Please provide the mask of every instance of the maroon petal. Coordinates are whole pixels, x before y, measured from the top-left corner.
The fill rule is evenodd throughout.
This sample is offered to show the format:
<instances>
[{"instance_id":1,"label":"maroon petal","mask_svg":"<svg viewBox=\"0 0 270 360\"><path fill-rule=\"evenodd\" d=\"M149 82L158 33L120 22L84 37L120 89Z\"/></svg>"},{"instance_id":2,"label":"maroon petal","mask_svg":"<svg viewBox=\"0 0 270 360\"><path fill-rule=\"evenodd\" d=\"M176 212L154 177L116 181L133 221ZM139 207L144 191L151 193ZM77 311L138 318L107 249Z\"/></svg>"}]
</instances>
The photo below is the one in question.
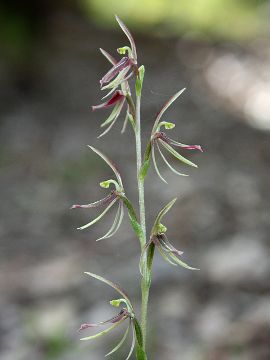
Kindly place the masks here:
<instances>
[{"instance_id":1,"label":"maroon petal","mask_svg":"<svg viewBox=\"0 0 270 360\"><path fill-rule=\"evenodd\" d=\"M101 104L100 105L92 106L92 110L94 111L94 110L106 108L111 106L114 105L124 99L125 97L122 91L118 90L116 91L115 91L113 95L108 101Z\"/></svg>"},{"instance_id":2,"label":"maroon petal","mask_svg":"<svg viewBox=\"0 0 270 360\"><path fill-rule=\"evenodd\" d=\"M180 147L184 149L191 150L198 150L202 152L203 152L202 147L199 145L188 145L180 143L174 140L169 138L164 132L157 132L154 137L162 140L168 144L173 146Z\"/></svg>"},{"instance_id":3,"label":"maroon petal","mask_svg":"<svg viewBox=\"0 0 270 360\"><path fill-rule=\"evenodd\" d=\"M70 209L83 208L92 208L101 206L110 204L117 196L115 192L113 190L109 195L102 199L92 203L88 204L78 204L72 205Z\"/></svg>"},{"instance_id":4,"label":"maroon petal","mask_svg":"<svg viewBox=\"0 0 270 360\"><path fill-rule=\"evenodd\" d=\"M161 234L162 235L158 236L159 238L159 240L161 244L164 249L164 250L169 251L175 254L175 255L179 255L179 256L183 254L183 252L176 249L169 241L166 235L165 234Z\"/></svg>"},{"instance_id":5,"label":"maroon petal","mask_svg":"<svg viewBox=\"0 0 270 360\"><path fill-rule=\"evenodd\" d=\"M130 59L127 57L123 57L120 61L111 68L103 77L100 81L101 87L105 84L110 82L119 72L128 66L130 66Z\"/></svg>"},{"instance_id":6,"label":"maroon petal","mask_svg":"<svg viewBox=\"0 0 270 360\"><path fill-rule=\"evenodd\" d=\"M97 323L85 323L81 325L78 331L82 331L86 329L99 326L109 324L107 323L111 323L113 324L117 323L123 319L123 318L127 318L129 316L129 312L125 309L122 309L117 315L108 320Z\"/></svg>"}]
</instances>

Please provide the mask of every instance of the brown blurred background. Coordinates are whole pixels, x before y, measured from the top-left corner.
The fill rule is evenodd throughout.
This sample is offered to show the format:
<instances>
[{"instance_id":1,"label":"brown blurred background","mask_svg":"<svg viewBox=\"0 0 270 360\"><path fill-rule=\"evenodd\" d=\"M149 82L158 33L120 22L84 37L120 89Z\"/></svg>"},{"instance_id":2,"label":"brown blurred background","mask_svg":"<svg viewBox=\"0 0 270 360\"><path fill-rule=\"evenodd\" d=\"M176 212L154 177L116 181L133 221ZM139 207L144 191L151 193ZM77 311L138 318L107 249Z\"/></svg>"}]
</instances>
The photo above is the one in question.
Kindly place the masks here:
<instances>
[{"instance_id":1,"label":"brown blurred background","mask_svg":"<svg viewBox=\"0 0 270 360\"><path fill-rule=\"evenodd\" d=\"M177 122L174 137L185 143L201 144L206 152L190 155L199 166L198 170L184 169L192 176L180 179L161 165L162 172L170 184L166 186L151 172L146 181L146 191L149 228L158 209L177 195L178 201L165 221L170 239L175 246L185 252L185 260L202 270L195 273L179 268L171 267L157 255L154 264L153 284L150 299L149 358L157 360L270 360L270 285L269 281L270 179L270 41L269 30L270 2L257 0L199 0L187 1L160 0L114 1L96 0L66 1L3 1L0 6L0 117L0 193L1 199L0 236L0 360L100 360L121 334L114 333L98 341L82 343L76 331L82 322L103 320L116 313L108 302L117 295L105 286L83 275L83 271L92 271L120 283L130 295L137 310L139 306L139 247L126 217L120 230L115 237L96 244L95 239L109 228L113 213L90 230L80 232L75 229L95 216L95 210L69 211L70 204L95 201L105 195L98 183L112 176L110 169L85 146L90 144L109 154L121 170L128 196L136 203L134 143L131 129L120 136L121 120L108 136L98 140L99 124L107 114L101 112L91 113L89 106L100 102L99 80L109 66L97 49L101 47L115 54L117 47L128 44L112 16L117 13L131 29L136 40L140 64L145 64L146 73L142 111L143 141L145 145L156 112L167 98L184 86L188 89L167 113L163 120ZM113 359L124 359L125 346Z\"/></svg>"}]
</instances>

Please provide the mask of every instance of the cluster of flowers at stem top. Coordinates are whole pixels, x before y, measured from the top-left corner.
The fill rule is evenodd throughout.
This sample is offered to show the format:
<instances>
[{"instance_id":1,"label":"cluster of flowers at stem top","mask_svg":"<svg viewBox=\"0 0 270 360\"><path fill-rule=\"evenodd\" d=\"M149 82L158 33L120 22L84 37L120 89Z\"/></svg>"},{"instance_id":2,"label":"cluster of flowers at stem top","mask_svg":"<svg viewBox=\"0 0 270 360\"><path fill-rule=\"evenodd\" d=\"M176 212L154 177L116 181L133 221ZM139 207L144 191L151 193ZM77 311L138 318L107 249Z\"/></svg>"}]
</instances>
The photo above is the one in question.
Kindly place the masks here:
<instances>
[{"instance_id":1,"label":"cluster of flowers at stem top","mask_svg":"<svg viewBox=\"0 0 270 360\"><path fill-rule=\"evenodd\" d=\"M99 185L105 189L113 188L100 200L86 204L74 204L71 209L85 209L103 207L103 211L97 217L86 224L77 228L83 230L93 225L103 218L108 211L116 205L117 208L113 222L108 231L96 240L106 239L115 235L121 225L126 207L131 225L141 243L140 271L143 277L149 281L154 252L156 248L163 258L172 265L179 265L190 270L198 270L184 262L181 258L183 252L178 250L171 244L166 235L167 227L161 223L162 218L171 208L177 199L174 199L161 209L156 218L148 241L145 241L143 232L132 203L126 196L121 175L117 167L105 154L93 147L88 147L102 158L110 167L116 178L102 181ZM124 132L129 122L135 134L137 130L136 115L136 108L132 95L129 81L133 76L135 80L135 92L137 97L141 97L142 86L144 77L144 66L138 67L136 47L131 33L120 19L116 15L116 19L129 41L129 45L116 49L121 56L120 60L115 58L104 50L100 49L102 53L111 64L111 68L100 80L101 90L109 91L103 98L104 102L99 105L92 106L93 110L112 108L111 113L101 125L104 129L99 138L108 133L124 110L124 120L121 132ZM188 176L174 168L169 159L165 156L163 151L167 152L171 159L175 158L185 165L197 167L194 163L174 149L179 148L184 151L191 150L203 151L200 145L186 145L170 138L164 131L173 129L176 125L171 122L161 121L163 114L176 99L186 90L182 89L169 99L162 107L156 116L149 141L146 147L142 164L139 174L140 181L144 182L145 178L152 163L159 178L164 182L167 182L161 174L157 163L155 150L157 150L165 164L176 174L182 176ZM123 298L111 301L111 305L118 307L122 304L124 305L118 314L108 320L98 323L86 323L81 325L80 331L99 326L111 324L108 328L96 334L81 339L88 340L103 336L127 320L128 326L123 337L115 348L106 355L109 355L117 351L127 338L131 327L132 335L131 348L125 360L129 359L135 347L138 359L147 359L143 347L143 340L140 325L135 315L134 310L129 299L123 290L112 282L100 276L87 272L87 274L103 282L117 290Z\"/></svg>"}]
</instances>

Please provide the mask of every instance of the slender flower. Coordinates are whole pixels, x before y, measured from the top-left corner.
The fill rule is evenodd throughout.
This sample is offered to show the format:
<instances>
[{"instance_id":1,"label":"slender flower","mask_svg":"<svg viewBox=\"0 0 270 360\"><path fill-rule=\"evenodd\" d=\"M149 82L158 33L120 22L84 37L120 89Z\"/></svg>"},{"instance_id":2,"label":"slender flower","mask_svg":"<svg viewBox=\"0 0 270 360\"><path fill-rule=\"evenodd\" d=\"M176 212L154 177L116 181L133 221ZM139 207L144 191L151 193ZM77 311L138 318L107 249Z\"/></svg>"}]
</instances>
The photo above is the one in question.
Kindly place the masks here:
<instances>
[{"instance_id":1,"label":"slender flower","mask_svg":"<svg viewBox=\"0 0 270 360\"><path fill-rule=\"evenodd\" d=\"M157 174L162 181L168 183L161 174L158 167L156 160L155 150L157 149L162 159L169 168L172 171L176 174L182 176L188 176L188 175L181 173L174 168L167 159L162 151L163 148L167 151L177 159L186 164L193 167L197 167L198 166L177 152L173 147L177 147L186 150L196 150L203 151L200 145L187 145L176 141L168 137L165 132L159 130L163 127L168 130L175 128L175 124L170 122L160 121L163 114L167 109L185 89L182 89L165 103L159 113L157 114L151 135L151 138L146 150L144 158L145 176L148 170L151 155L153 163Z\"/></svg>"},{"instance_id":2,"label":"slender flower","mask_svg":"<svg viewBox=\"0 0 270 360\"><path fill-rule=\"evenodd\" d=\"M164 260L168 262L172 265L179 265L187 269L192 270L200 270L190 266L178 258L184 253L182 251L178 250L171 244L166 235L167 228L160 222L163 217L170 209L173 205L177 199L174 199L164 207L159 213L155 221L151 234L149 241L146 244L142 252L140 262L140 269L142 276L145 276L143 268L145 268L144 264L148 259L148 253L150 248L157 248L159 252L164 259ZM153 251L150 252L153 254Z\"/></svg>"},{"instance_id":3,"label":"slender flower","mask_svg":"<svg viewBox=\"0 0 270 360\"><path fill-rule=\"evenodd\" d=\"M101 52L113 66L102 78L100 82L102 90L110 90L108 94L103 97L105 98L112 94L112 97L106 102L96 106L92 106L93 110L106 108L114 105L114 109L110 115L101 125L101 127L108 126L98 137L99 138L108 133L116 122L126 102L127 104L125 119L121 133L125 131L126 126L129 120L133 125L135 116L135 108L131 97L128 79L134 74L138 73L136 48L133 37L130 32L121 20L116 15L116 20L128 38L131 47L125 46L121 48L117 49L119 54L125 55L118 61L112 56L104 50L100 49ZM116 89L121 85L121 91Z\"/></svg>"},{"instance_id":4,"label":"slender flower","mask_svg":"<svg viewBox=\"0 0 270 360\"><path fill-rule=\"evenodd\" d=\"M130 349L128 354L125 360L128 360L131 356L134 350L137 337L137 343L140 347L140 337L137 335L140 335L140 327L135 317L133 308L131 303L128 297L124 291L117 285L110 281L98 275L92 273L86 272L86 274L99 280L110 286L116 290L122 297L122 298L110 301L110 304L115 307L119 307L122 303L124 306L118 314L107 320L101 322L95 323L85 323L80 326L79 331L80 332L90 328L109 325L106 329L97 333L96 334L81 338L82 341L95 339L103 336L107 334L113 330L127 320L128 321L128 325L121 339L118 343L106 356L111 355L117 351L123 345L127 338L131 328L132 328L132 339Z\"/></svg>"},{"instance_id":5,"label":"slender flower","mask_svg":"<svg viewBox=\"0 0 270 360\"><path fill-rule=\"evenodd\" d=\"M128 79L135 73L137 72L137 56L135 43L133 37L128 29L120 19L116 15L116 19L119 25L127 37L130 43L131 47L125 46L121 48L118 48L118 53L122 55L126 55L121 58L120 61L115 62L113 61L113 67L104 75L100 81L101 87L102 90L107 89L115 89L124 82ZM109 59L113 60L113 58Z\"/></svg>"},{"instance_id":6,"label":"slender flower","mask_svg":"<svg viewBox=\"0 0 270 360\"><path fill-rule=\"evenodd\" d=\"M103 206L105 206L105 210L98 216L90 222L78 228L80 230L86 229L96 223L112 208L114 204L118 203L118 208L113 222L110 228L105 235L101 236L97 241L108 238L112 237L118 230L122 222L124 214L124 201L121 199L124 195L124 191L122 181L120 174L113 163L106 156L96 149L92 147L89 147L96 153L109 165L116 175L117 181L111 179L101 182L100 186L104 188L109 188L111 184L115 187L107 196L100 200L87 204L76 204L71 207L71 209L83 208L84 209L93 208Z\"/></svg>"}]
</instances>

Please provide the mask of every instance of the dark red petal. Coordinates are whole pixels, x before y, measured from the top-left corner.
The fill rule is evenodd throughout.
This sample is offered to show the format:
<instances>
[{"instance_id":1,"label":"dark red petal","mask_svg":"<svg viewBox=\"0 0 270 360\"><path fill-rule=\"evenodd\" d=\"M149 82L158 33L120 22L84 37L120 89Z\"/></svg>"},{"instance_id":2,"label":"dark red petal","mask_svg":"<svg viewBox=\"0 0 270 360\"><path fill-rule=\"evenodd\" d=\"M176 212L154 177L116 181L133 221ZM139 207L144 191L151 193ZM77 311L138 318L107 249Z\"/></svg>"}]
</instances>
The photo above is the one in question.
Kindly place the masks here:
<instances>
[{"instance_id":1,"label":"dark red petal","mask_svg":"<svg viewBox=\"0 0 270 360\"><path fill-rule=\"evenodd\" d=\"M129 316L130 315L128 311L126 309L122 309L117 315L108 320L97 323L85 323L81 325L78 331L82 331L86 329L99 326L109 324L107 323L112 323L112 324L116 323L120 321L124 318Z\"/></svg>"},{"instance_id":2,"label":"dark red petal","mask_svg":"<svg viewBox=\"0 0 270 360\"><path fill-rule=\"evenodd\" d=\"M164 132L157 132L154 137L162 140L168 144L173 146L180 147L184 149L191 150L198 150L202 152L203 152L202 147L199 145L190 145L182 144L174 140L169 138Z\"/></svg>"},{"instance_id":3,"label":"dark red petal","mask_svg":"<svg viewBox=\"0 0 270 360\"><path fill-rule=\"evenodd\" d=\"M119 72L125 68L125 67L130 66L130 59L127 57L122 57L120 61L111 68L103 77L100 81L101 87L105 84L110 82Z\"/></svg>"},{"instance_id":4,"label":"dark red petal","mask_svg":"<svg viewBox=\"0 0 270 360\"><path fill-rule=\"evenodd\" d=\"M113 190L109 195L102 199L92 203L88 204L78 204L72 205L70 209L83 208L92 208L101 206L110 204L117 196L115 192Z\"/></svg>"},{"instance_id":5,"label":"dark red petal","mask_svg":"<svg viewBox=\"0 0 270 360\"><path fill-rule=\"evenodd\" d=\"M94 111L94 110L106 108L116 104L116 103L121 101L125 96L124 96L122 91L118 90L116 91L115 91L113 95L108 101L101 104L100 105L92 106L92 110Z\"/></svg>"}]
</instances>

